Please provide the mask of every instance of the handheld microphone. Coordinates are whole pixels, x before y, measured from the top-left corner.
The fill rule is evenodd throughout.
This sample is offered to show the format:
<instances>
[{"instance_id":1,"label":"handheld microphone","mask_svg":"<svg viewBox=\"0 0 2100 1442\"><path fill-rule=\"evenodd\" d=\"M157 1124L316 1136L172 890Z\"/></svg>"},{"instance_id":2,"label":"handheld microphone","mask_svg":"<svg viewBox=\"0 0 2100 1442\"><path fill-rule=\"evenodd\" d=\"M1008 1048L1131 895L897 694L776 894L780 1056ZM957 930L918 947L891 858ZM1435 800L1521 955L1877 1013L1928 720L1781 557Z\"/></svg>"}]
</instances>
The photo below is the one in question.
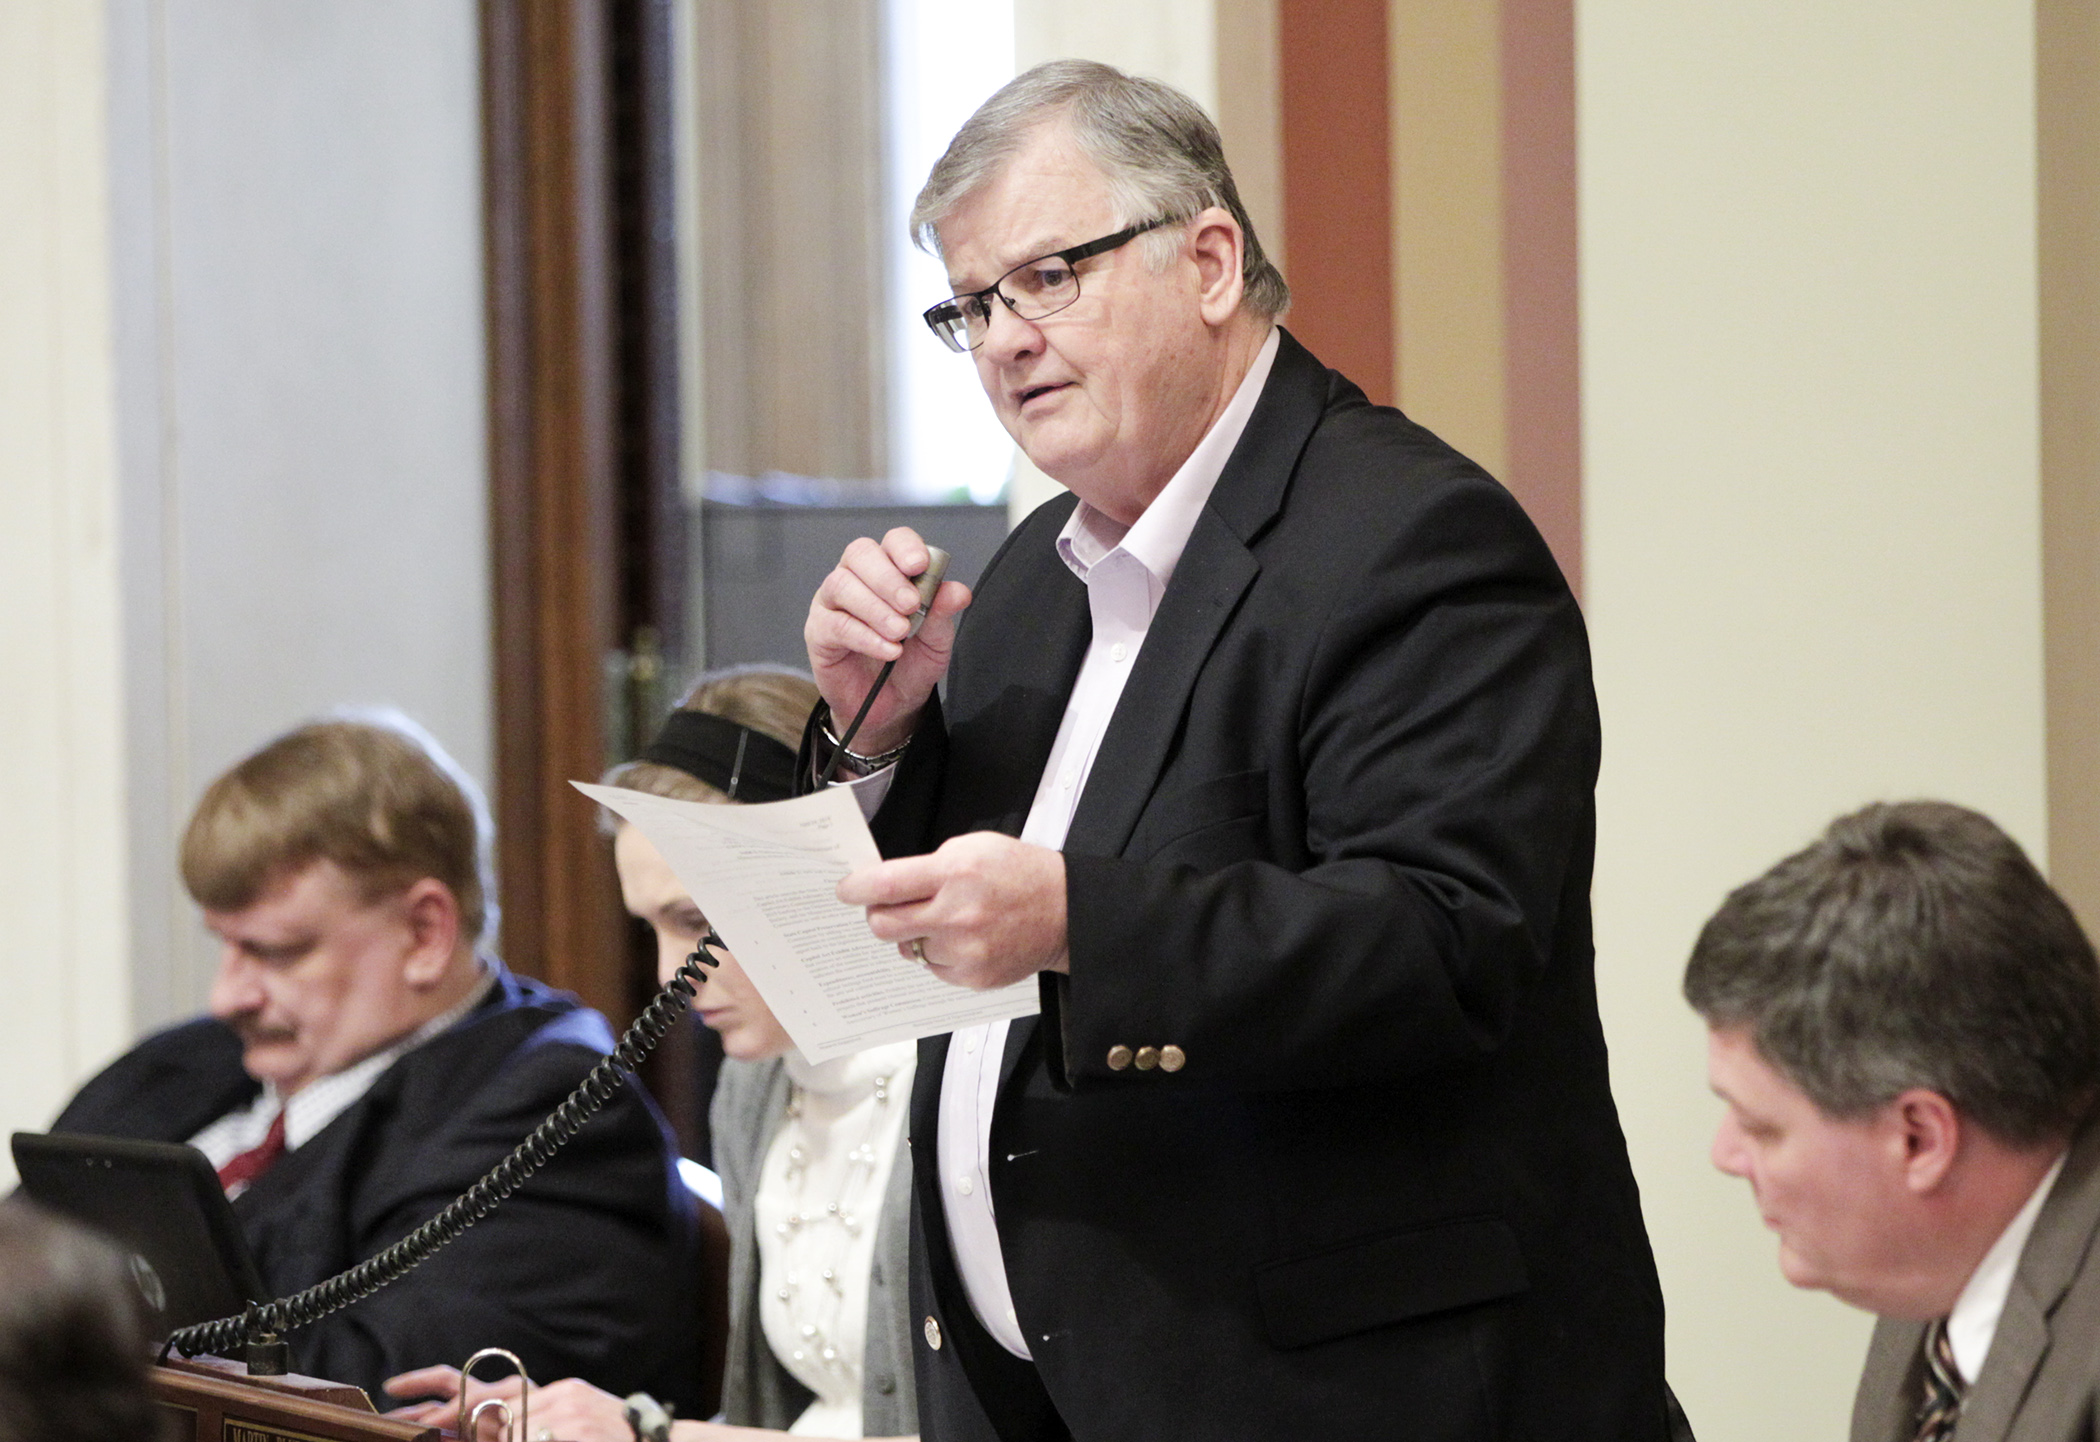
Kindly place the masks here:
<instances>
[{"instance_id":1,"label":"handheld microphone","mask_svg":"<svg viewBox=\"0 0 2100 1442\"><path fill-rule=\"evenodd\" d=\"M927 545L928 563L925 570L912 581L919 598L919 608L910 623L907 639L916 635L928 614L951 561L950 553L936 546Z\"/></svg>"}]
</instances>

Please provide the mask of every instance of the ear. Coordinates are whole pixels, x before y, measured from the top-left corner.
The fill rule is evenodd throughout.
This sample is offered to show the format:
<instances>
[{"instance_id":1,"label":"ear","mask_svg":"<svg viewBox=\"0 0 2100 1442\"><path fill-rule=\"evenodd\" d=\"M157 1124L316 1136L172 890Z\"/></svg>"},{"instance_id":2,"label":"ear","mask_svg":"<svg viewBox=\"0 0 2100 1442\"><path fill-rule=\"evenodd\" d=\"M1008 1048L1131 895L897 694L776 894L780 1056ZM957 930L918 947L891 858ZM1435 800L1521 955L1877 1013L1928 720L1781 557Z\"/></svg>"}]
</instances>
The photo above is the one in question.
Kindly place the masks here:
<instances>
[{"instance_id":1,"label":"ear","mask_svg":"<svg viewBox=\"0 0 2100 1442\"><path fill-rule=\"evenodd\" d=\"M1892 1100L1885 1111L1891 1127L1891 1143L1900 1149L1900 1162L1905 1185L1912 1194L1921 1196L1937 1190L1950 1175L1963 1143L1963 1121L1952 1103L1943 1095L1925 1088L1912 1088Z\"/></svg>"},{"instance_id":2,"label":"ear","mask_svg":"<svg viewBox=\"0 0 2100 1442\"><path fill-rule=\"evenodd\" d=\"M421 989L437 985L448 975L461 938L461 920L458 902L448 886L434 878L423 878L412 884L399 898L411 935L411 946L403 961L403 978L410 986Z\"/></svg>"},{"instance_id":3,"label":"ear","mask_svg":"<svg viewBox=\"0 0 2100 1442\"><path fill-rule=\"evenodd\" d=\"M1244 238L1240 225L1225 208L1212 206L1201 211L1191 223L1191 252L1198 270L1200 305L1205 322L1214 327L1223 325L1238 312L1244 292L1243 264Z\"/></svg>"}]
</instances>

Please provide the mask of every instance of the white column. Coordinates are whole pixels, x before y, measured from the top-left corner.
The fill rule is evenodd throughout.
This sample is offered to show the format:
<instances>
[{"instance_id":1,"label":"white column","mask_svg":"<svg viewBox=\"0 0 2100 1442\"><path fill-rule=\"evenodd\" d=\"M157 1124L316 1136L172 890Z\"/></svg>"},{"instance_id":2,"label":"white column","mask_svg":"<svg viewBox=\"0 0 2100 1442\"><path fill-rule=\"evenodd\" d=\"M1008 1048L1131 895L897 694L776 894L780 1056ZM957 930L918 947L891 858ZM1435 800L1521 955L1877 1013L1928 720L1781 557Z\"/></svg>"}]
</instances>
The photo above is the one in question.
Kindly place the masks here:
<instances>
[{"instance_id":1,"label":"white column","mask_svg":"<svg viewBox=\"0 0 2100 1442\"><path fill-rule=\"evenodd\" d=\"M128 1039L131 1023L127 952L115 443L102 7L65 0L16 0L0 8L0 225L0 618L0 939L0 1132L40 1128L76 1081ZM12 1161L0 1153L0 1192L12 1185Z\"/></svg>"},{"instance_id":2,"label":"white column","mask_svg":"<svg viewBox=\"0 0 2100 1442\"><path fill-rule=\"evenodd\" d=\"M1670 1372L1702 1441L1842 1437L1869 1322L1831 1297L1789 1290L1745 1185L1711 1170L1706 1148L1720 1108L1704 1089L1704 1030L1676 994L1695 931L1728 890L1810 840L1832 816L1873 800L1935 795L1985 809L2046 863L2038 454L2033 6L2016 0L1921 0L1898 11L1862 0L1764 0L1748 5L1656 5L1643 0L1586 0L1578 7L1586 586L1605 732L1597 880L1598 970L1617 1087L1670 1309Z\"/></svg>"}]
</instances>

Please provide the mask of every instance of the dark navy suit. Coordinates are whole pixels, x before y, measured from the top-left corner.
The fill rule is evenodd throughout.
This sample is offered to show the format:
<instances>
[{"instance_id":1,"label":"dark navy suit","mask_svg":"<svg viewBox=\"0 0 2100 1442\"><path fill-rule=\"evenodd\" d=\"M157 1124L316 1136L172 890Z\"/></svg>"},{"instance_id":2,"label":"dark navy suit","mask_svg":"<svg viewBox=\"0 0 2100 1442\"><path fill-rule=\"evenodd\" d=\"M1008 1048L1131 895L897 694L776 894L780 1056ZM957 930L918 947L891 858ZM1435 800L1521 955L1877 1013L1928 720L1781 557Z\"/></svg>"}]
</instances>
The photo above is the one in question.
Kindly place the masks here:
<instances>
[{"instance_id":1,"label":"dark navy suit","mask_svg":"<svg viewBox=\"0 0 2100 1442\"><path fill-rule=\"evenodd\" d=\"M484 1345L513 1349L539 1381L579 1375L618 1395L644 1388L669 1399L689 1396L697 1382L693 1332L700 1309L690 1295L693 1204L673 1171L674 1151L652 1103L631 1083L547 1167L489 1216L393 1286L290 1337L296 1371L363 1386L381 1406L380 1380L415 1366L461 1363ZM301 1147L285 1155L234 1203L270 1295L290 1295L374 1254L435 1214L517 1145L613 1045L605 1020L568 995L505 972L482 1004L457 1025L395 1061L362 1098ZM241 1068L241 1042L225 1025L203 1018L152 1035L88 1083L60 1115L52 1130L181 1142L258 1094L260 1086Z\"/></svg>"}]
</instances>

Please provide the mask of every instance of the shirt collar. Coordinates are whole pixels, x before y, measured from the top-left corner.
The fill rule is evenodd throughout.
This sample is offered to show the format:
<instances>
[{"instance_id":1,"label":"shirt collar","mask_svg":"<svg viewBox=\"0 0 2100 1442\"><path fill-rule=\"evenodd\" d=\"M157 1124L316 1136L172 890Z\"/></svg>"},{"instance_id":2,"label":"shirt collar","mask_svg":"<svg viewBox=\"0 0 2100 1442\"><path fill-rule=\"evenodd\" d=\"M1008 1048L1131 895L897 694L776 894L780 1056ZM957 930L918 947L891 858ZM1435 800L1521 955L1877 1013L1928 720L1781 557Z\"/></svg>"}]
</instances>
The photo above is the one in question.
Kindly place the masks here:
<instances>
[{"instance_id":1,"label":"shirt collar","mask_svg":"<svg viewBox=\"0 0 2100 1442\"><path fill-rule=\"evenodd\" d=\"M1966 1382L1973 1383L1985 1362L2020 1259L2043 1206L2065 1164L2067 1153L2061 1153L1969 1278L1948 1319L1947 1331L1957 1367Z\"/></svg>"},{"instance_id":2,"label":"shirt collar","mask_svg":"<svg viewBox=\"0 0 2100 1442\"><path fill-rule=\"evenodd\" d=\"M1173 574L1201 512L1240 439L1263 390L1280 346L1280 330L1272 325L1251 366L1216 421L1160 493L1128 529L1081 500L1055 542L1060 559L1084 582L1091 570L1118 549L1136 560L1162 590Z\"/></svg>"}]
</instances>

